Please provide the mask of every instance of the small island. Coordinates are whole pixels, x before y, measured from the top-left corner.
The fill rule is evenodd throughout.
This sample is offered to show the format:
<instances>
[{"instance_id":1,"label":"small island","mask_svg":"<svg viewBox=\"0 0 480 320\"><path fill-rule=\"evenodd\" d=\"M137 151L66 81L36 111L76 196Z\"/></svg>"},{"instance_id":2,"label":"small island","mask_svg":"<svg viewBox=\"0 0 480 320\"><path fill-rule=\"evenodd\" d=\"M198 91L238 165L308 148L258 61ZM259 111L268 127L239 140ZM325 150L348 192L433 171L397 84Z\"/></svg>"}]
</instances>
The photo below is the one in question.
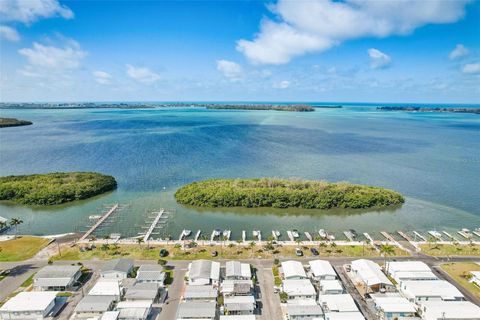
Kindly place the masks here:
<instances>
[{"instance_id":1,"label":"small island","mask_svg":"<svg viewBox=\"0 0 480 320\"><path fill-rule=\"evenodd\" d=\"M116 189L117 183L114 177L93 172L68 172L66 173L51 173L0 177L0 200L7 200L22 204L33 205L55 205L88 198Z\"/></svg>"},{"instance_id":2,"label":"small island","mask_svg":"<svg viewBox=\"0 0 480 320\"><path fill-rule=\"evenodd\" d=\"M377 107L377 110L386 111L393 111L416 112L425 112L446 113L459 113L480 114L480 108L461 108L445 107L439 108L441 107L418 107L409 106L405 107Z\"/></svg>"},{"instance_id":3,"label":"small island","mask_svg":"<svg viewBox=\"0 0 480 320\"><path fill-rule=\"evenodd\" d=\"M208 109L215 109L238 110L271 110L280 111L301 112L311 112L316 110L312 106L306 105L284 105L262 104L208 104L204 106Z\"/></svg>"},{"instance_id":4,"label":"small island","mask_svg":"<svg viewBox=\"0 0 480 320\"><path fill-rule=\"evenodd\" d=\"M286 208L319 209L348 208L356 209L393 206L402 204L405 200L401 194L392 190L377 187L340 182L334 183L322 181L277 179L273 178L263 178L259 179L214 179L190 183L178 189L175 194L175 199L181 204L202 207L246 207L250 208L259 207Z\"/></svg>"},{"instance_id":5,"label":"small island","mask_svg":"<svg viewBox=\"0 0 480 320\"><path fill-rule=\"evenodd\" d=\"M19 120L15 118L0 118L0 128L6 127L23 126L28 125L32 125L33 123L29 121L23 120Z\"/></svg>"}]
</instances>

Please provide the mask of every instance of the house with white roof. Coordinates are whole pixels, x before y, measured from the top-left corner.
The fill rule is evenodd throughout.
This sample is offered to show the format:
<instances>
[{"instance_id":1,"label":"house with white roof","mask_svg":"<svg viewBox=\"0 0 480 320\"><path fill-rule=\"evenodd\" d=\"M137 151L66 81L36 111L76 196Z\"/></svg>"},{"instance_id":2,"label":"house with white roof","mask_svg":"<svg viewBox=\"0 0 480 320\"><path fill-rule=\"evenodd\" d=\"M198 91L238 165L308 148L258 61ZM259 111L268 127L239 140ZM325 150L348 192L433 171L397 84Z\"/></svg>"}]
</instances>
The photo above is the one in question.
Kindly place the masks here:
<instances>
[{"instance_id":1,"label":"house with white roof","mask_svg":"<svg viewBox=\"0 0 480 320\"><path fill-rule=\"evenodd\" d=\"M256 318L256 316L254 315L220 315L220 320L255 320Z\"/></svg>"},{"instance_id":2,"label":"house with white roof","mask_svg":"<svg viewBox=\"0 0 480 320\"><path fill-rule=\"evenodd\" d=\"M133 269L134 265L133 260L129 259L116 259L105 262L101 269L100 274L101 278L122 280L127 278Z\"/></svg>"},{"instance_id":3,"label":"house with white roof","mask_svg":"<svg viewBox=\"0 0 480 320\"><path fill-rule=\"evenodd\" d=\"M81 275L81 267L77 265L48 265L39 270L33 277L33 284L34 290L41 291L60 291L73 290L77 282Z\"/></svg>"},{"instance_id":4,"label":"house with white roof","mask_svg":"<svg viewBox=\"0 0 480 320\"><path fill-rule=\"evenodd\" d=\"M329 312L325 313L325 320L365 320L365 319L361 312L357 311L355 312Z\"/></svg>"},{"instance_id":5,"label":"house with white roof","mask_svg":"<svg viewBox=\"0 0 480 320\"><path fill-rule=\"evenodd\" d=\"M341 294L345 291L344 290L342 283L338 280L320 280L319 283L319 294Z\"/></svg>"},{"instance_id":6,"label":"house with white roof","mask_svg":"<svg viewBox=\"0 0 480 320\"><path fill-rule=\"evenodd\" d=\"M87 295L78 303L74 310L73 319L98 319L106 312L112 310L116 299L114 296L95 296Z\"/></svg>"},{"instance_id":7,"label":"house with white roof","mask_svg":"<svg viewBox=\"0 0 480 320\"><path fill-rule=\"evenodd\" d=\"M422 301L431 300L456 301L464 300L464 296L455 286L448 282L444 280L438 280L434 281L404 281L401 283L400 290L404 295L408 299L412 302L418 303Z\"/></svg>"},{"instance_id":8,"label":"house with white roof","mask_svg":"<svg viewBox=\"0 0 480 320\"><path fill-rule=\"evenodd\" d=\"M183 299L186 301L216 301L216 300L218 296L218 290L212 286L210 285L199 286L193 285L187 285L184 292Z\"/></svg>"},{"instance_id":9,"label":"house with white roof","mask_svg":"<svg viewBox=\"0 0 480 320\"><path fill-rule=\"evenodd\" d=\"M387 274L393 278L398 283L405 281L423 281L438 280L438 277L431 271L430 267L423 262L419 261L389 261L386 265L386 270Z\"/></svg>"},{"instance_id":10,"label":"house with white roof","mask_svg":"<svg viewBox=\"0 0 480 320\"><path fill-rule=\"evenodd\" d=\"M119 315L119 311L106 311L108 312L104 312L102 316L101 315L100 320L117 320Z\"/></svg>"},{"instance_id":11,"label":"house with white roof","mask_svg":"<svg viewBox=\"0 0 480 320\"><path fill-rule=\"evenodd\" d=\"M217 319L217 314L218 314L216 306L216 302L195 302L189 301L187 302L180 303L177 312L177 320L213 320Z\"/></svg>"},{"instance_id":12,"label":"house with white roof","mask_svg":"<svg viewBox=\"0 0 480 320\"><path fill-rule=\"evenodd\" d=\"M50 315L54 308L56 303L57 292L51 291L44 291L42 292L21 292L8 300L0 309L0 319L5 320L38 320L46 318Z\"/></svg>"},{"instance_id":13,"label":"house with white roof","mask_svg":"<svg viewBox=\"0 0 480 320\"><path fill-rule=\"evenodd\" d=\"M253 290L253 284L252 280L223 280L221 284L221 291L224 296L243 295L251 295Z\"/></svg>"},{"instance_id":14,"label":"house with white roof","mask_svg":"<svg viewBox=\"0 0 480 320\"><path fill-rule=\"evenodd\" d=\"M252 277L250 264L246 263L242 263L238 261L228 261L227 263L226 261L225 279L230 280L250 280Z\"/></svg>"},{"instance_id":15,"label":"house with white roof","mask_svg":"<svg viewBox=\"0 0 480 320\"><path fill-rule=\"evenodd\" d=\"M116 299L117 302L123 295L123 287L120 286L120 282L116 280L104 279L99 279L95 284L90 290L88 294L90 295L97 296L114 296Z\"/></svg>"},{"instance_id":16,"label":"house with white roof","mask_svg":"<svg viewBox=\"0 0 480 320\"><path fill-rule=\"evenodd\" d=\"M224 309L226 314L233 315L246 315L253 314L256 306L255 298L251 295L249 296L233 296L224 298Z\"/></svg>"},{"instance_id":17,"label":"house with white roof","mask_svg":"<svg viewBox=\"0 0 480 320\"><path fill-rule=\"evenodd\" d=\"M287 304L286 311L286 316L287 320L307 320L324 319L324 314L322 308L318 304L315 303L311 304Z\"/></svg>"},{"instance_id":18,"label":"house with white roof","mask_svg":"<svg viewBox=\"0 0 480 320\"><path fill-rule=\"evenodd\" d=\"M124 297L126 301L140 301L138 300L149 301L155 303L161 301L163 301L166 295L166 292L163 287L160 287L158 283L148 282L143 283L136 283L132 286L127 289Z\"/></svg>"},{"instance_id":19,"label":"house with white roof","mask_svg":"<svg viewBox=\"0 0 480 320\"><path fill-rule=\"evenodd\" d=\"M423 320L476 320L480 319L480 307L468 301L421 301L419 311Z\"/></svg>"},{"instance_id":20,"label":"house with white roof","mask_svg":"<svg viewBox=\"0 0 480 320\"><path fill-rule=\"evenodd\" d=\"M289 279L283 281L282 285L282 289L287 295L289 300L296 299L309 299L316 300L316 292L314 287L309 279Z\"/></svg>"},{"instance_id":21,"label":"house with white roof","mask_svg":"<svg viewBox=\"0 0 480 320\"><path fill-rule=\"evenodd\" d=\"M375 295L371 295L374 305L376 311L381 320L390 320L402 318L415 317L416 309L415 304L409 301L404 297L398 294L386 295L382 294L378 295L373 294Z\"/></svg>"},{"instance_id":22,"label":"house with white roof","mask_svg":"<svg viewBox=\"0 0 480 320\"><path fill-rule=\"evenodd\" d=\"M146 320L149 316L152 310L152 303L149 301L142 300L144 301L122 301L117 304L116 309L119 313L118 318L120 320Z\"/></svg>"},{"instance_id":23,"label":"house with white roof","mask_svg":"<svg viewBox=\"0 0 480 320\"><path fill-rule=\"evenodd\" d=\"M307 277L305 271L301 262L290 260L289 261L285 261L281 263L282 272L284 280L301 279L306 279Z\"/></svg>"},{"instance_id":24,"label":"house with white roof","mask_svg":"<svg viewBox=\"0 0 480 320\"><path fill-rule=\"evenodd\" d=\"M309 262L310 270L313 279L317 281L322 280L332 280L337 279L337 275L330 262L325 260L314 260Z\"/></svg>"},{"instance_id":25,"label":"house with white roof","mask_svg":"<svg viewBox=\"0 0 480 320\"><path fill-rule=\"evenodd\" d=\"M194 260L189 264L188 269L188 285L211 285L218 286L220 277L220 263L218 262L207 260Z\"/></svg>"},{"instance_id":26,"label":"house with white roof","mask_svg":"<svg viewBox=\"0 0 480 320\"><path fill-rule=\"evenodd\" d=\"M319 305L322 307L325 313L331 312L335 313L339 312L343 313L344 312L358 312L359 310L354 300L350 294L336 294L334 295L319 295L318 300Z\"/></svg>"},{"instance_id":27,"label":"house with white roof","mask_svg":"<svg viewBox=\"0 0 480 320\"><path fill-rule=\"evenodd\" d=\"M382 271L378 264L370 260L362 259L358 259L351 262L351 271L355 277L355 280L360 282L366 286L370 292L378 292L382 290L390 291L394 291L396 289L392 283Z\"/></svg>"},{"instance_id":28,"label":"house with white roof","mask_svg":"<svg viewBox=\"0 0 480 320\"><path fill-rule=\"evenodd\" d=\"M480 271L471 271L472 278L471 276L470 282L471 282L480 287Z\"/></svg>"},{"instance_id":29,"label":"house with white roof","mask_svg":"<svg viewBox=\"0 0 480 320\"><path fill-rule=\"evenodd\" d=\"M150 264L146 265L142 265L138 268L137 272L136 281L138 283L156 283L163 286L166 276L165 272L163 272L163 267L158 265Z\"/></svg>"}]
</instances>

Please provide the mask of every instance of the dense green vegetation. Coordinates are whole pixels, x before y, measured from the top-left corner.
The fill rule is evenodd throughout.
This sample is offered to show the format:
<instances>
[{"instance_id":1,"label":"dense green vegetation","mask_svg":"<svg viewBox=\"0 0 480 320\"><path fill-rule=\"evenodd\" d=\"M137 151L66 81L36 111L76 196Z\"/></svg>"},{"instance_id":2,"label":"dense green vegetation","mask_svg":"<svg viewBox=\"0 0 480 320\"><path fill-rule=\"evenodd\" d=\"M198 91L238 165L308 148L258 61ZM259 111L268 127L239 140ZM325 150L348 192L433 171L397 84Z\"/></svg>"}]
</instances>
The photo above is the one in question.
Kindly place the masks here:
<instances>
[{"instance_id":1,"label":"dense green vegetation","mask_svg":"<svg viewBox=\"0 0 480 320\"><path fill-rule=\"evenodd\" d=\"M312 106L306 105L282 105L260 104L209 104L205 107L208 109L246 110L270 110L283 111L304 112L310 112L316 110Z\"/></svg>"},{"instance_id":2,"label":"dense green vegetation","mask_svg":"<svg viewBox=\"0 0 480 320\"><path fill-rule=\"evenodd\" d=\"M382 207L401 204L405 201L402 195L392 190L376 187L352 184L344 182L332 183L323 181L291 180L263 178L261 179L236 179L232 180L220 179L215 179L196 182L186 185L177 190L175 197L178 202L182 204L203 207L266 207L285 208L292 207L308 209L355 208L361 208Z\"/></svg>"},{"instance_id":3,"label":"dense green vegetation","mask_svg":"<svg viewBox=\"0 0 480 320\"><path fill-rule=\"evenodd\" d=\"M21 204L38 205L54 205L81 199L84 199L116 189L117 184L114 177L92 172L71 172L67 173L59 173L39 174L15 176L0 177L0 200L10 200Z\"/></svg>"},{"instance_id":4,"label":"dense green vegetation","mask_svg":"<svg viewBox=\"0 0 480 320\"><path fill-rule=\"evenodd\" d=\"M19 126L29 125L33 124L32 122L24 120L20 120L13 118L0 118L0 128L4 127L8 127Z\"/></svg>"}]
</instances>

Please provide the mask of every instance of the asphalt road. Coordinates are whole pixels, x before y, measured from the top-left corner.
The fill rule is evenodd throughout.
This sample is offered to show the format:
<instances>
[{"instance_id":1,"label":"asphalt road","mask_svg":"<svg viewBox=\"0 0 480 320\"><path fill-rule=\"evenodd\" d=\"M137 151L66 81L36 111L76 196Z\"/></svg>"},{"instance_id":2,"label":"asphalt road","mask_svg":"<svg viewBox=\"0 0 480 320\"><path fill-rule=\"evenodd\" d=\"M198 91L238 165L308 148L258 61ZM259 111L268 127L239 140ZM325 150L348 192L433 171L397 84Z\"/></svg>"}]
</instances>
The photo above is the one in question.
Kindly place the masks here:
<instances>
[{"instance_id":1,"label":"asphalt road","mask_svg":"<svg viewBox=\"0 0 480 320\"><path fill-rule=\"evenodd\" d=\"M176 319L177 310L180 299L183 294L185 286L184 283L184 278L187 270L188 262L182 261L167 264L174 267L174 280L168 289L168 296L163 306L163 308L158 318L160 320L167 320Z\"/></svg>"},{"instance_id":2,"label":"asphalt road","mask_svg":"<svg viewBox=\"0 0 480 320\"><path fill-rule=\"evenodd\" d=\"M260 314L258 315L258 319L270 320L271 319L282 319L282 315L279 295L275 293L273 289L274 285L274 278L272 272L271 266L266 266L260 262L258 262L253 265L257 268L257 276L260 292L259 291L261 305Z\"/></svg>"}]
</instances>

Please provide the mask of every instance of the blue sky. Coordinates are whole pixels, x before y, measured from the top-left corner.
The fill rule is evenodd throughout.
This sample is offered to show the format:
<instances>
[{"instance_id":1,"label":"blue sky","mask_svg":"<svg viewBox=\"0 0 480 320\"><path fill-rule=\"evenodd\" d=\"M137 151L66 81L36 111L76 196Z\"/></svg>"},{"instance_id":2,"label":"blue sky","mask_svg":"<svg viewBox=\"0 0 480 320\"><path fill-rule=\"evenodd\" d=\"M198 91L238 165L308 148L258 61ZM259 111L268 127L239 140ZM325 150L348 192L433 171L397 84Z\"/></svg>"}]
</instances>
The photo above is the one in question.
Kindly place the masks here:
<instances>
[{"instance_id":1,"label":"blue sky","mask_svg":"<svg viewBox=\"0 0 480 320\"><path fill-rule=\"evenodd\" d=\"M260 1L105 1L10 0L0 2L0 101L9 101L259 101L408 102L433 103L480 103L480 1L409 0L397 1L321 0L299 1L288 0Z\"/></svg>"}]
</instances>

